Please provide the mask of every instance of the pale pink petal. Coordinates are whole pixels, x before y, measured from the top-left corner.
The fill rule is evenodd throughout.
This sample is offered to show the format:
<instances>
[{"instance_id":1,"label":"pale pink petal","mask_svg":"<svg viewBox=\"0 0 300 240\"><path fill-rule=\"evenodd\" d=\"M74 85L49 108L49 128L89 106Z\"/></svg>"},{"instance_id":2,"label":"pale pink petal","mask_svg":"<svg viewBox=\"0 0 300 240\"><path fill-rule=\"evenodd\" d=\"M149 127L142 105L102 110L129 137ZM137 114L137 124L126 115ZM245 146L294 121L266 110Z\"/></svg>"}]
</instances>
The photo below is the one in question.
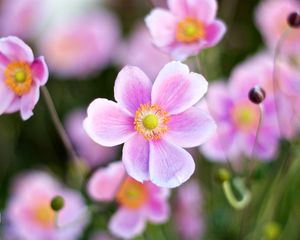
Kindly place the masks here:
<instances>
[{"instance_id":1,"label":"pale pink petal","mask_svg":"<svg viewBox=\"0 0 300 240\"><path fill-rule=\"evenodd\" d=\"M115 102L100 98L93 101L89 106L87 112L88 115L84 122L84 126L85 130L90 137L97 143L104 146L113 146L121 144L125 142L134 134L135 130L133 125L134 119Z\"/></svg>"},{"instance_id":2,"label":"pale pink petal","mask_svg":"<svg viewBox=\"0 0 300 240\"><path fill-rule=\"evenodd\" d=\"M9 64L9 60L4 54L0 52L0 71L3 72L5 71L7 65Z\"/></svg>"},{"instance_id":3,"label":"pale pink petal","mask_svg":"<svg viewBox=\"0 0 300 240\"><path fill-rule=\"evenodd\" d=\"M7 109L11 103L12 103L15 97L15 95L6 85L3 81L0 81L0 115L4 113Z\"/></svg>"},{"instance_id":4,"label":"pale pink petal","mask_svg":"<svg viewBox=\"0 0 300 240\"><path fill-rule=\"evenodd\" d=\"M158 47L163 47L168 45L175 41L176 29L176 25L177 25L175 16L172 15L169 11L162 9L156 8L145 18L145 22L150 31L151 34L153 39L153 43Z\"/></svg>"},{"instance_id":5,"label":"pale pink petal","mask_svg":"<svg viewBox=\"0 0 300 240\"><path fill-rule=\"evenodd\" d=\"M206 41L200 40L199 41L194 43L188 44L176 43L169 47L170 53L173 59L179 61L183 61L187 59L189 57L198 55L201 49L205 48L206 44Z\"/></svg>"},{"instance_id":6,"label":"pale pink petal","mask_svg":"<svg viewBox=\"0 0 300 240\"><path fill-rule=\"evenodd\" d=\"M216 130L216 124L214 120L207 113L196 107L193 107L184 112L170 117L170 121L168 124L168 132L164 137L169 141L173 143L182 147L188 148L197 146L202 144L211 138L215 134Z\"/></svg>"},{"instance_id":7,"label":"pale pink petal","mask_svg":"<svg viewBox=\"0 0 300 240\"><path fill-rule=\"evenodd\" d=\"M188 2L185 0L168 0L167 2L170 10L173 14L179 18L183 18L187 16L188 16L189 12Z\"/></svg>"},{"instance_id":8,"label":"pale pink petal","mask_svg":"<svg viewBox=\"0 0 300 240\"><path fill-rule=\"evenodd\" d=\"M142 70L136 67L130 66L126 66L119 73L115 83L114 91L114 95L116 100L121 106L125 108L134 115L141 104L150 103L151 99L151 94L152 82L145 74Z\"/></svg>"},{"instance_id":9,"label":"pale pink petal","mask_svg":"<svg viewBox=\"0 0 300 240\"><path fill-rule=\"evenodd\" d=\"M154 223L162 223L166 222L169 217L170 213L169 205L165 199L160 199L154 198L149 200L146 210L146 213L149 220Z\"/></svg>"},{"instance_id":10,"label":"pale pink petal","mask_svg":"<svg viewBox=\"0 0 300 240\"><path fill-rule=\"evenodd\" d=\"M31 70L33 79L40 85L45 85L48 79L49 75L48 68L45 62L44 57L38 57L40 58L36 58L31 65Z\"/></svg>"},{"instance_id":11,"label":"pale pink petal","mask_svg":"<svg viewBox=\"0 0 300 240\"><path fill-rule=\"evenodd\" d=\"M88 182L87 187L88 194L95 200L100 201L112 201L114 198L126 173L125 172L124 166L122 162L118 162L114 163L111 163L108 167L99 169L93 174Z\"/></svg>"},{"instance_id":12,"label":"pale pink petal","mask_svg":"<svg viewBox=\"0 0 300 240\"><path fill-rule=\"evenodd\" d=\"M208 22L212 21L215 17L217 9L217 2L214 0L169 0L168 3L170 9L174 15L179 17L180 18L186 17L187 16L196 17L200 19L204 22Z\"/></svg>"},{"instance_id":13,"label":"pale pink petal","mask_svg":"<svg viewBox=\"0 0 300 240\"><path fill-rule=\"evenodd\" d=\"M217 1L215 0L184 0L187 1L189 9L189 14L193 16L197 17L203 21L203 22L208 23L212 21L216 16L217 8Z\"/></svg>"},{"instance_id":14,"label":"pale pink petal","mask_svg":"<svg viewBox=\"0 0 300 240\"><path fill-rule=\"evenodd\" d=\"M206 27L206 31L205 38L206 42L205 47L210 47L216 45L223 37L226 31L226 27L224 23L221 21L217 20L215 21Z\"/></svg>"},{"instance_id":15,"label":"pale pink petal","mask_svg":"<svg viewBox=\"0 0 300 240\"><path fill-rule=\"evenodd\" d=\"M178 186L184 182L188 180L193 173L195 169L195 165L194 161L192 157L188 152L181 148L165 140L150 141L150 161L149 163L150 179L153 183L161 187L173 188Z\"/></svg>"},{"instance_id":16,"label":"pale pink petal","mask_svg":"<svg viewBox=\"0 0 300 240\"><path fill-rule=\"evenodd\" d=\"M140 134L136 134L132 137L124 144L122 160L125 166L127 172L130 176L138 181L142 182L146 180L149 180L149 142Z\"/></svg>"},{"instance_id":17,"label":"pale pink petal","mask_svg":"<svg viewBox=\"0 0 300 240\"><path fill-rule=\"evenodd\" d=\"M20 108L21 117L24 121L29 119L33 114L33 109L37 102L38 102L40 94L39 87L37 84L33 84L30 89L30 91L21 97Z\"/></svg>"},{"instance_id":18,"label":"pale pink petal","mask_svg":"<svg viewBox=\"0 0 300 240\"><path fill-rule=\"evenodd\" d=\"M9 106L5 111L5 113L12 113L16 112L20 110L21 98L17 96L15 96L14 99Z\"/></svg>"},{"instance_id":19,"label":"pale pink petal","mask_svg":"<svg viewBox=\"0 0 300 240\"><path fill-rule=\"evenodd\" d=\"M226 109L231 109L233 106L233 102L231 94L229 94L227 84L223 81L215 81L209 85L209 88L206 96L208 109L209 113L211 113L214 118L219 119L223 119L227 117L229 111L226 111Z\"/></svg>"},{"instance_id":20,"label":"pale pink petal","mask_svg":"<svg viewBox=\"0 0 300 240\"><path fill-rule=\"evenodd\" d=\"M112 217L109 223L108 229L115 235L123 239L131 239L137 236L142 233L145 228L145 221L144 217L141 213L134 210L132 210L124 208L120 208Z\"/></svg>"},{"instance_id":21,"label":"pale pink petal","mask_svg":"<svg viewBox=\"0 0 300 240\"><path fill-rule=\"evenodd\" d=\"M207 90L208 84L206 80L202 75L195 73L190 73L188 66L183 64L179 62L170 62L161 70L156 79L153 86L152 91L152 103L160 106L170 114L176 114L182 112L186 110L198 102L203 96Z\"/></svg>"},{"instance_id":22,"label":"pale pink petal","mask_svg":"<svg viewBox=\"0 0 300 240\"><path fill-rule=\"evenodd\" d=\"M16 37L11 36L4 38L0 39L0 45L1 53L3 54L11 60L15 60L24 61L30 63L34 60L33 52L32 52L31 48L27 45L20 39Z\"/></svg>"}]
</instances>

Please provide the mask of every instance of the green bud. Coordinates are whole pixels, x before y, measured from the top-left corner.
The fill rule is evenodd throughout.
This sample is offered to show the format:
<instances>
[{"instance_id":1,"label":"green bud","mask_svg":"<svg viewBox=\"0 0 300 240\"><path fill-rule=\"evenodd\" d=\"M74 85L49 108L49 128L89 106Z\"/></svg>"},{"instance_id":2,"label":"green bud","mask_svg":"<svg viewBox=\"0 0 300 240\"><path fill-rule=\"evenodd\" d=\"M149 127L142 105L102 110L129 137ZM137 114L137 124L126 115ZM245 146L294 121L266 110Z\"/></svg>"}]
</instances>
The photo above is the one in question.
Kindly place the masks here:
<instances>
[{"instance_id":1,"label":"green bud","mask_svg":"<svg viewBox=\"0 0 300 240\"><path fill-rule=\"evenodd\" d=\"M281 227L278 223L274 222L268 222L264 227L263 231L264 237L264 239L269 240L275 240L279 239L281 232Z\"/></svg>"},{"instance_id":2,"label":"green bud","mask_svg":"<svg viewBox=\"0 0 300 240\"><path fill-rule=\"evenodd\" d=\"M215 176L216 181L221 184L225 182L226 181L230 180L231 176L230 172L226 169L224 168L220 168L217 172Z\"/></svg>"},{"instance_id":3,"label":"green bud","mask_svg":"<svg viewBox=\"0 0 300 240\"><path fill-rule=\"evenodd\" d=\"M57 212L61 210L64 206L64 198L60 196L56 196L52 199L51 204L51 208L55 211Z\"/></svg>"}]
</instances>

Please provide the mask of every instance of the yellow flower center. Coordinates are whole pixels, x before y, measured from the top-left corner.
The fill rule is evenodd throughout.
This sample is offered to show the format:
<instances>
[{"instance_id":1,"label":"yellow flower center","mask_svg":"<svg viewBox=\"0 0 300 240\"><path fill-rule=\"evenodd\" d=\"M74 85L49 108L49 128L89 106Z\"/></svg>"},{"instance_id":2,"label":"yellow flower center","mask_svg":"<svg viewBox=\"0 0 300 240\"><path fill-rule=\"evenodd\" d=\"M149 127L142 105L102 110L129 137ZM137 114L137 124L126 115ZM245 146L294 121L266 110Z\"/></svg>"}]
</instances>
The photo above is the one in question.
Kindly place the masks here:
<instances>
[{"instance_id":1,"label":"yellow flower center","mask_svg":"<svg viewBox=\"0 0 300 240\"><path fill-rule=\"evenodd\" d=\"M257 128L257 126L259 119L259 111L257 107L253 104L249 102L244 102L236 105L232 110L231 115L233 120L236 125L240 130L247 131L252 130Z\"/></svg>"},{"instance_id":2,"label":"yellow flower center","mask_svg":"<svg viewBox=\"0 0 300 240\"><path fill-rule=\"evenodd\" d=\"M189 17L186 17L184 20L180 21L177 25L176 34L176 38L179 42L186 43L191 43L195 42L204 37L205 33L205 28L203 23L197 19Z\"/></svg>"},{"instance_id":3,"label":"yellow flower center","mask_svg":"<svg viewBox=\"0 0 300 240\"><path fill-rule=\"evenodd\" d=\"M163 134L168 130L167 124L170 120L167 112L163 110L160 106L154 104L154 106L148 103L146 104L141 104L139 108L136 112L134 121L135 127L136 130L140 133L148 140L155 140L160 139Z\"/></svg>"},{"instance_id":4,"label":"yellow flower center","mask_svg":"<svg viewBox=\"0 0 300 240\"><path fill-rule=\"evenodd\" d=\"M30 67L27 63L19 61L14 61L9 64L6 69L4 74L5 76L5 82L6 84L16 95L21 96L29 91L32 84L32 79Z\"/></svg>"},{"instance_id":5,"label":"yellow flower center","mask_svg":"<svg viewBox=\"0 0 300 240\"><path fill-rule=\"evenodd\" d=\"M129 177L128 177L121 186L116 196L116 199L118 203L125 207L132 209L136 209L142 206L146 201L148 197L148 193L147 190L143 184Z\"/></svg>"},{"instance_id":6,"label":"yellow flower center","mask_svg":"<svg viewBox=\"0 0 300 240\"><path fill-rule=\"evenodd\" d=\"M50 206L50 203L46 202L34 206L33 213L33 218L35 222L45 228L50 228L54 226L55 215L53 211Z\"/></svg>"}]
</instances>

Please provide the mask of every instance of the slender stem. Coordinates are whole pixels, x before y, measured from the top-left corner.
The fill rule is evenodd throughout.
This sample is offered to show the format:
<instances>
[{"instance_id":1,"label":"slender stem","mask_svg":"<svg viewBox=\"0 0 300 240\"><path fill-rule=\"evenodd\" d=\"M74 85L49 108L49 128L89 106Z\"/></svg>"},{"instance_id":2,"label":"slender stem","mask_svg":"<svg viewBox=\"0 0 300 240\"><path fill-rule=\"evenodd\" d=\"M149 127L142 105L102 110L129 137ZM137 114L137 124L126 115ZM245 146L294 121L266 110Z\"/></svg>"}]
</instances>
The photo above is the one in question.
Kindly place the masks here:
<instances>
[{"instance_id":1,"label":"slender stem","mask_svg":"<svg viewBox=\"0 0 300 240\"><path fill-rule=\"evenodd\" d=\"M64 144L67 151L68 151L69 157L73 159L74 160L78 158L67 135L59 118L52 99L46 86L43 86L42 88L42 92L46 103L50 113L51 117L56 129L58 132Z\"/></svg>"},{"instance_id":2,"label":"slender stem","mask_svg":"<svg viewBox=\"0 0 300 240\"><path fill-rule=\"evenodd\" d=\"M254 158L255 153L256 145L257 147L259 133L262 125L264 109L262 104L259 104L259 117L258 126L256 130L255 137L253 145L250 156L250 161L247 178L246 179L246 183L248 184L251 178L256 164L255 163L255 156Z\"/></svg>"},{"instance_id":3,"label":"slender stem","mask_svg":"<svg viewBox=\"0 0 300 240\"><path fill-rule=\"evenodd\" d=\"M273 62L273 83L274 99L276 111L276 115L278 123L278 126L281 136L283 132L280 126L281 126L280 121L279 106L278 102L279 102L277 94L278 93L277 90L279 89L279 85L277 80L277 76L278 70L277 65L280 53L281 46L282 46L286 38L291 31L292 30L289 26L282 34L275 48L275 50Z\"/></svg>"},{"instance_id":4,"label":"slender stem","mask_svg":"<svg viewBox=\"0 0 300 240\"><path fill-rule=\"evenodd\" d=\"M74 161L76 165L76 169L80 178L80 183L82 183L83 178L83 174L80 167L80 161L79 163L80 158L77 155L65 130L58 116L57 112L50 94L46 86L44 86L40 89L42 89L42 93L44 97L47 106L51 117L55 127L57 131L60 136L63 143L68 153L70 159Z\"/></svg>"}]
</instances>

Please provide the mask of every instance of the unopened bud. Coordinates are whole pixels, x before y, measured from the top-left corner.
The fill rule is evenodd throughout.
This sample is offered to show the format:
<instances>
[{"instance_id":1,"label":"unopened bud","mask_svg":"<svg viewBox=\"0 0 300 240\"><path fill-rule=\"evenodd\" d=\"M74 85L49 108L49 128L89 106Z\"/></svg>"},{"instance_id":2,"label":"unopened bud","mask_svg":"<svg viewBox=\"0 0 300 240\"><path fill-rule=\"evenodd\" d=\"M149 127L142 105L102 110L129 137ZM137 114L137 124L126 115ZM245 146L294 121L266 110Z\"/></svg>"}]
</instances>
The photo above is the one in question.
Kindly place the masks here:
<instances>
[{"instance_id":1,"label":"unopened bud","mask_svg":"<svg viewBox=\"0 0 300 240\"><path fill-rule=\"evenodd\" d=\"M256 86L254 87L249 91L248 96L250 101L256 104L260 104L265 99L266 95L265 91L259 86Z\"/></svg>"},{"instance_id":2,"label":"unopened bud","mask_svg":"<svg viewBox=\"0 0 300 240\"><path fill-rule=\"evenodd\" d=\"M215 176L215 178L217 182L222 184L223 183L226 181L230 180L231 176L230 172L226 169L224 168L220 168L217 172Z\"/></svg>"},{"instance_id":3,"label":"unopened bud","mask_svg":"<svg viewBox=\"0 0 300 240\"><path fill-rule=\"evenodd\" d=\"M53 210L57 212L61 210L64 206L64 198L60 196L56 196L52 199L51 204L52 211Z\"/></svg>"},{"instance_id":4,"label":"unopened bud","mask_svg":"<svg viewBox=\"0 0 300 240\"><path fill-rule=\"evenodd\" d=\"M297 28L300 27L300 16L298 12L292 12L288 17L288 22L289 26L293 28Z\"/></svg>"},{"instance_id":5,"label":"unopened bud","mask_svg":"<svg viewBox=\"0 0 300 240\"><path fill-rule=\"evenodd\" d=\"M274 222L268 222L264 227L263 231L264 237L264 239L269 240L275 240L279 239L281 232L281 227L278 223Z\"/></svg>"}]
</instances>

